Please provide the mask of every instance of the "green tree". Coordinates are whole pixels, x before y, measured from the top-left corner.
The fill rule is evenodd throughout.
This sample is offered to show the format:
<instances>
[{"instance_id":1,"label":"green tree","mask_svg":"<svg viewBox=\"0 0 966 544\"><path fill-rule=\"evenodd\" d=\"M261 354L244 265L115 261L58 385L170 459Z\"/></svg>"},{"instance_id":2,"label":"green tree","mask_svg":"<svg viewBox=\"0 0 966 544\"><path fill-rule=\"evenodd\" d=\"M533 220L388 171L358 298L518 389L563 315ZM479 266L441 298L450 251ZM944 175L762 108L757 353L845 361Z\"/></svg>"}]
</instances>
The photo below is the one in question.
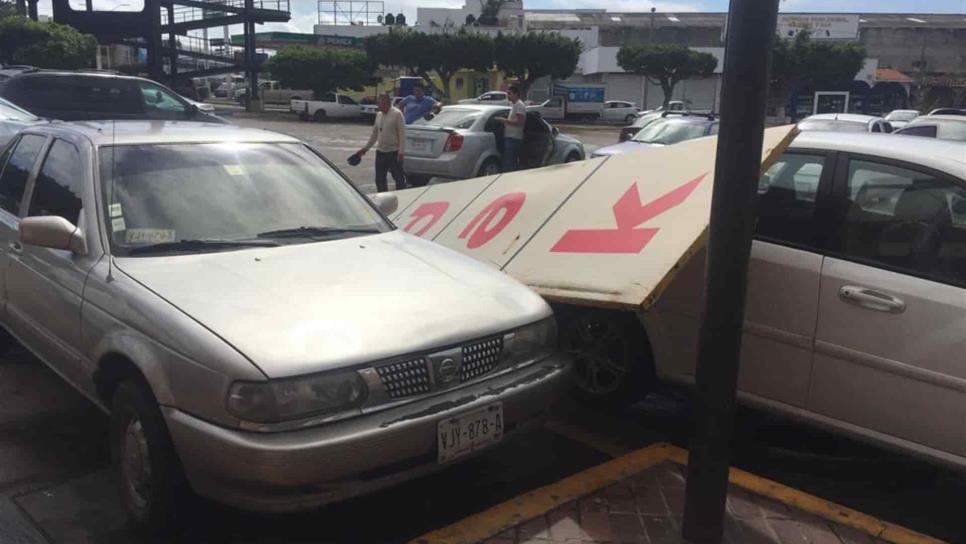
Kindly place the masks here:
<instances>
[{"instance_id":1,"label":"green tree","mask_svg":"<svg viewBox=\"0 0 966 544\"><path fill-rule=\"evenodd\" d=\"M482 71L489 70L493 65L493 40L486 34L461 29L455 32L429 34L410 30L393 30L389 32L375 35L366 39L366 52L373 61L384 66L392 66L406 69L411 74L421 77L432 90L434 95L448 101L451 78L461 69L469 69ZM439 76L442 86L437 85L431 77L434 73Z\"/></svg>"},{"instance_id":2,"label":"green tree","mask_svg":"<svg viewBox=\"0 0 966 544\"><path fill-rule=\"evenodd\" d=\"M858 43L846 42L812 41L808 32L800 32L793 38L776 39L773 50L769 96L769 106L781 113L790 94L800 83L810 82L817 86L829 85L836 82L852 80L862 67L866 56L866 50Z\"/></svg>"},{"instance_id":3,"label":"green tree","mask_svg":"<svg viewBox=\"0 0 966 544\"><path fill-rule=\"evenodd\" d=\"M310 89L318 97L326 93L342 89L362 90L369 81L374 70L366 55L359 51L336 49L323 49L301 46L290 46L282 49L268 61L267 69L284 87L294 89Z\"/></svg>"},{"instance_id":4,"label":"green tree","mask_svg":"<svg viewBox=\"0 0 966 544\"><path fill-rule=\"evenodd\" d=\"M617 62L625 71L644 76L650 83L661 86L664 95L663 104L666 109L672 97L674 88L679 81L696 77L707 77L714 73L718 60L711 54L698 52L679 44L647 44L638 46L624 46L618 51Z\"/></svg>"},{"instance_id":5,"label":"green tree","mask_svg":"<svg viewBox=\"0 0 966 544\"><path fill-rule=\"evenodd\" d=\"M494 41L494 58L497 68L503 71L507 76L517 78L520 82L522 95L526 96L534 81L546 75L555 80L564 79L573 74L577 66L583 47L579 40L563 36L555 32L530 32L519 34L498 34Z\"/></svg>"},{"instance_id":6,"label":"green tree","mask_svg":"<svg viewBox=\"0 0 966 544\"><path fill-rule=\"evenodd\" d=\"M0 62L7 63L27 64L43 68L70 69L86 68L94 65L97 43L94 37L80 32L70 26L56 23L40 23L23 17L16 16L0 18Z\"/></svg>"},{"instance_id":7,"label":"green tree","mask_svg":"<svg viewBox=\"0 0 966 544\"><path fill-rule=\"evenodd\" d=\"M0 18L18 15L15 1L5 0L0 0Z\"/></svg>"}]
</instances>

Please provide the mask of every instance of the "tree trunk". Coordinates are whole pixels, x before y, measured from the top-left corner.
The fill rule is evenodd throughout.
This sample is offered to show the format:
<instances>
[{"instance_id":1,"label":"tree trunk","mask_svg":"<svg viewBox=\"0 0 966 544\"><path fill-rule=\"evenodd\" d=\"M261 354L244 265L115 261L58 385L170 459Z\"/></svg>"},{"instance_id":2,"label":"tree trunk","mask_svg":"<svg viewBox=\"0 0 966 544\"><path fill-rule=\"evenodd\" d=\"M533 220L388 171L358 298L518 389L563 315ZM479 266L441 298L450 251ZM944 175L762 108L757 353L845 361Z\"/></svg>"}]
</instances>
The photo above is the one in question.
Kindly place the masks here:
<instances>
[{"instance_id":1,"label":"tree trunk","mask_svg":"<svg viewBox=\"0 0 966 544\"><path fill-rule=\"evenodd\" d=\"M673 96L674 82L664 79L662 79L661 84L662 91L664 96L662 106L666 111Z\"/></svg>"},{"instance_id":2,"label":"tree trunk","mask_svg":"<svg viewBox=\"0 0 966 544\"><path fill-rule=\"evenodd\" d=\"M437 72L439 76L442 83L443 88L439 96L436 96L437 100L442 101L448 103L450 102L450 83L454 73Z\"/></svg>"}]
</instances>

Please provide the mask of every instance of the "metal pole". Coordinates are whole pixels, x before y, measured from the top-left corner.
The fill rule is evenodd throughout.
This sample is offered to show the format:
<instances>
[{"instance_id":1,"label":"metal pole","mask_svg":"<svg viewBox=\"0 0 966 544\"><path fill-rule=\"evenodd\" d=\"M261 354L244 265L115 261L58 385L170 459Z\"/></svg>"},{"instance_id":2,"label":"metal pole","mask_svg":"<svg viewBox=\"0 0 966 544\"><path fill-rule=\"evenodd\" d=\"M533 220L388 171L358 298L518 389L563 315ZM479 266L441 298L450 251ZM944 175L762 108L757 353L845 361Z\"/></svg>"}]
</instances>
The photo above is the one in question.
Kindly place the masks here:
<instances>
[{"instance_id":1,"label":"metal pole","mask_svg":"<svg viewBox=\"0 0 966 544\"><path fill-rule=\"evenodd\" d=\"M145 9L147 10L149 19L148 32L146 43L148 59L148 69L150 78L156 81L161 81L164 75L163 68L161 24L161 11L160 0L145 0Z\"/></svg>"},{"instance_id":2,"label":"metal pole","mask_svg":"<svg viewBox=\"0 0 966 544\"><path fill-rule=\"evenodd\" d=\"M170 79L169 84L173 86L177 77L178 69L177 37L173 29L174 21L174 3L167 5L167 16L169 28L169 35L168 46L171 51L170 58Z\"/></svg>"},{"instance_id":3,"label":"metal pole","mask_svg":"<svg viewBox=\"0 0 966 544\"><path fill-rule=\"evenodd\" d=\"M698 544L721 543L726 500L745 298L747 272L755 221L755 205L761 157L768 80L779 0L730 0L721 103L721 122L718 136L705 283L706 300L699 344L694 401L695 429L691 440L682 535L689 541Z\"/></svg>"},{"instance_id":4,"label":"metal pole","mask_svg":"<svg viewBox=\"0 0 966 544\"><path fill-rule=\"evenodd\" d=\"M38 10L38 0L28 0L28 17L34 21L38 21L39 17Z\"/></svg>"},{"instance_id":5,"label":"metal pole","mask_svg":"<svg viewBox=\"0 0 966 544\"><path fill-rule=\"evenodd\" d=\"M17 14L21 16L26 16L27 14L26 0L16 0L15 6Z\"/></svg>"}]
</instances>

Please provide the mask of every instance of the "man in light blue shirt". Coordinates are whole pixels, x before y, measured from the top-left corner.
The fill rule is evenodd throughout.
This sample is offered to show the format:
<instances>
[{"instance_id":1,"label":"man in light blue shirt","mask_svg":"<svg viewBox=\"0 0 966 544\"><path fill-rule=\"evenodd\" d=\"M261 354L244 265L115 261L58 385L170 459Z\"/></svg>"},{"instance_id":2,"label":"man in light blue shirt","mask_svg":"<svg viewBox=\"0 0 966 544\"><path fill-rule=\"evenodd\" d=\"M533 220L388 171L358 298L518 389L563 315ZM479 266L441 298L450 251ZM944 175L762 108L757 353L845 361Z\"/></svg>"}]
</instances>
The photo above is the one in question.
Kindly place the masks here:
<instances>
[{"instance_id":1,"label":"man in light blue shirt","mask_svg":"<svg viewBox=\"0 0 966 544\"><path fill-rule=\"evenodd\" d=\"M417 82L413 86L413 94L404 98L398 105L399 109L403 112L406 125L411 124L415 121L434 111L438 111L439 107L439 103L431 97L425 95L425 89L422 83Z\"/></svg>"}]
</instances>

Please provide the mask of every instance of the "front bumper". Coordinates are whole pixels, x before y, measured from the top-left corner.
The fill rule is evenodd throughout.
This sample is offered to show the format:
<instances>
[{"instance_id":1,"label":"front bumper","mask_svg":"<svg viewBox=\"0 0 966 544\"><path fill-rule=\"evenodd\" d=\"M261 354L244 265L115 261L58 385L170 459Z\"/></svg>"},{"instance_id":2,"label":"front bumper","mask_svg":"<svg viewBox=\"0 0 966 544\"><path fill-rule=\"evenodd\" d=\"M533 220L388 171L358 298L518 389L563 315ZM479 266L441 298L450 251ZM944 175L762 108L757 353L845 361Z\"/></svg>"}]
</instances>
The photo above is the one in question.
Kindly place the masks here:
<instances>
[{"instance_id":1,"label":"front bumper","mask_svg":"<svg viewBox=\"0 0 966 544\"><path fill-rule=\"evenodd\" d=\"M174 444L191 485L199 494L242 509L262 511L279 511L308 509L362 494L447 467L437 463L437 422L497 402L503 403L505 438L520 431L543 416L551 403L568 388L569 362L560 354L504 375L380 412L298 431L275 433L253 433L216 426L174 408L162 407Z\"/></svg>"},{"instance_id":2,"label":"front bumper","mask_svg":"<svg viewBox=\"0 0 966 544\"><path fill-rule=\"evenodd\" d=\"M474 164L470 162L471 156L458 152L448 152L434 158L430 158L406 155L403 164L404 170L407 175L420 175L458 179L475 177Z\"/></svg>"}]
</instances>

